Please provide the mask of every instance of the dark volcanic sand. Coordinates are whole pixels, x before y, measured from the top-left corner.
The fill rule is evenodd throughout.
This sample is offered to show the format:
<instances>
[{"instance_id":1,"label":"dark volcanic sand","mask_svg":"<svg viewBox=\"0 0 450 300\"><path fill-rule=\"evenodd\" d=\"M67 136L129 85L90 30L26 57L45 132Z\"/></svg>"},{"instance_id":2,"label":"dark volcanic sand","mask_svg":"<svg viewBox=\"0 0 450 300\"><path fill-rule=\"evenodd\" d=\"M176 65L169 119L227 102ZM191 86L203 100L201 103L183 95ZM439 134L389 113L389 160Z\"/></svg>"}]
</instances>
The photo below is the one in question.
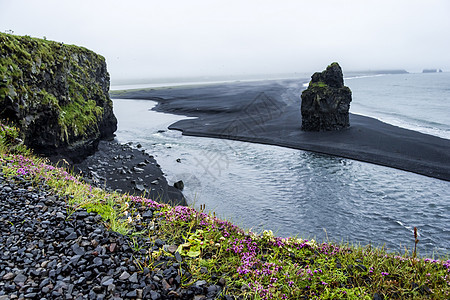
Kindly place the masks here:
<instances>
[{"instance_id":1,"label":"dark volcanic sand","mask_svg":"<svg viewBox=\"0 0 450 300\"><path fill-rule=\"evenodd\" d=\"M161 203L166 203L174 205L187 205L186 201L180 190L168 185L167 181L159 166L153 157L144 152L126 145L122 145L114 141L100 141L97 152L80 163L73 166L74 170L82 174L84 178L89 184L100 187L104 187L108 190L113 190L124 193L143 196Z\"/></svg>"},{"instance_id":2,"label":"dark volcanic sand","mask_svg":"<svg viewBox=\"0 0 450 300\"><path fill-rule=\"evenodd\" d=\"M180 130L186 135L221 138L268 144L334 155L396 168L444 180L450 181L450 140L437 137L390 125L369 117L350 114L350 128L336 132L301 132L300 94L303 89L301 80L281 80L273 81L238 83L156 89L136 90L112 93L112 98L153 100L159 102L155 109L162 112L199 117L195 119L182 120L170 125L170 129Z\"/></svg>"}]
</instances>

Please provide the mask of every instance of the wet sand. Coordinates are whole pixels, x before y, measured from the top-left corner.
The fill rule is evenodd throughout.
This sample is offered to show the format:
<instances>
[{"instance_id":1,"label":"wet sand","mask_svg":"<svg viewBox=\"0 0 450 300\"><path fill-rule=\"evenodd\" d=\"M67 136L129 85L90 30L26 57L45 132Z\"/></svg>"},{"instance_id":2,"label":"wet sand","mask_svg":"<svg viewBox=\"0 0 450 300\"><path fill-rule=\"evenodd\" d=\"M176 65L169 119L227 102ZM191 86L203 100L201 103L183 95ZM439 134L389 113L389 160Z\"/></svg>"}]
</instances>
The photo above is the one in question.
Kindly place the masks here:
<instances>
[{"instance_id":1,"label":"wet sand","mask_svg":"<svg viewBox=\"0 0 450 300\"><path fill-rule=\"evenodd\" d=\"M450 140L441 138L394 126L369 117L350 114L350 128L341 131L327 132L301 132L300 94L303 89L302 80L289 80L249 82L169 88L124 91L112 93L112 98L153 100L158 102L155 110L163 112L198 117L194 119L180 120L168 128L182 131L184 135L229 139L274 145L338 156L400 169L444 180L450 181Z\"/></svg>"}]
</instances>

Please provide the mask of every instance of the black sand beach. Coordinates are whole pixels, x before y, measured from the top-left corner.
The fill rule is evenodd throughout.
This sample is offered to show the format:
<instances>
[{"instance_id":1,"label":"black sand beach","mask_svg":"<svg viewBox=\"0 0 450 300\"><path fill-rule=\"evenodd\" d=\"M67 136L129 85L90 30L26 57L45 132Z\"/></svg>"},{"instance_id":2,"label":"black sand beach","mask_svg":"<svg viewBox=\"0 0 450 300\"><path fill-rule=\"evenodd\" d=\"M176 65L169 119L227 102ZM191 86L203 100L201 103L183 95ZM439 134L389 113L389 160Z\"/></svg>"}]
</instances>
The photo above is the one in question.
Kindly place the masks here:
<instances>
[{"instance_id":1,"label":"black sand beach","mask_svg":"<svg viewBox=\"0 0 450 300\"><path fill-rule=\"evenodd\" d=\"M158 101L158 105L154 109L158 111L189 116L193 116L198 118L179 121L171 125L168 129L181 130L186 135L229 139L275 145L333 155L395 168L445 180L450 181L450 140L416 132L384 123L373 118L350 114L350 128L336 132L301 132L300 94L303 89L302 80L279 80L275 81L241 82L210 85L155 89L136 90L113 92L111 98L138 99Z\"/></svg>"},{"instance_id":2,"label":"black sand beach","mask_svg":"<svg viewBox=\"0 0 450 300\"><path fill-rule=\"evenodd\" d=\"M174 205L187 205L186 200L181 191L169 185L162 171L154 158L146 153L136 148L132 148L131 145L122 145L115 141L100 141L97 152L81 162L72 166L75 171L82 175L85 181L94 186L113 191L146 197L159 202Z\"/></svg>"}]
</instances>

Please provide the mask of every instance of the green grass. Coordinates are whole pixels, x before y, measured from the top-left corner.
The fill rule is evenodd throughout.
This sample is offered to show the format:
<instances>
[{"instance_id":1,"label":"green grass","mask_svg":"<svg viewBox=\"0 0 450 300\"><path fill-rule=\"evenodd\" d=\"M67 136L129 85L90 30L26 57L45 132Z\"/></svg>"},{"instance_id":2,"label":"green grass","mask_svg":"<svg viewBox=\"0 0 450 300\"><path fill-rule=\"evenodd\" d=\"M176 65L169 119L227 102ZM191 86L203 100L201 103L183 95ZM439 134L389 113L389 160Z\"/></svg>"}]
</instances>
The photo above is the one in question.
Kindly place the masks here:
<instances>
[{"instance_id":1,"label":"green grass","mask_svg":"<svg viewBox=\"0 0 450 300\"><path fill-rule=\"evenodd\" d=\"M313 84L312 80L309 84L310 87L312 87L325 88L329 86L325 83L320 81L318 82L314 82Z\"/></svg>"},{"instance_id":2,"label":"green grass","mask_svg":"<svg viewBox=\"0 0 450 300\"><path fill-rule=\"evenodd\" d=\"M84 208L98 213L110 229L129 236L133 242L130 246L137 251L143 249L147 243L159 238L177 247L192 276L181 284L188 286L199 280L206 280L210 282L227 282L223 293L247 299L372 299L376 293L383 299L448 299L450 295L450 262L449 258L432 259L416 257L415 253L387 253L383 249L342 244L322 243L295 238L278 238L270 230L259 234L244 230L203 211L204 207L198 211L190 207L172 207L139 197L107 192L98 188L93 188L62 169L53 167L44 159L34 156L17 141L18 133L14 127L0 125L0 166L4 175L12 179L19 175L35 183L43 181L66 199L69 211ZM174 255L162 249L155 251L149 250L147 259L134 262L139 268L156 266L159 257ZM147 224L143 223L141 213L146 209L152 209L155 218ZM412 235L411 247L416 243Z\"/></svg>"}]
</instances>

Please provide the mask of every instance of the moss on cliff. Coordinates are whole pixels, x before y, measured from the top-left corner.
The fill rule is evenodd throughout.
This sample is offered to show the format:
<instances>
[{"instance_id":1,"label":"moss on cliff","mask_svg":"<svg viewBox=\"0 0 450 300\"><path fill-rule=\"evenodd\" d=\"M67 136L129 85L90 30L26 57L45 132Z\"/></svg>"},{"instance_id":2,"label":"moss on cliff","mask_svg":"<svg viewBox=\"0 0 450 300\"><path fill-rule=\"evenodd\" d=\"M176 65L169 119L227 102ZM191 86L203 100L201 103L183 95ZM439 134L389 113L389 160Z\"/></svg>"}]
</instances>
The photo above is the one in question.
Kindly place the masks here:
<instances>
[{"instance_id":1,"label":"moss on cliff","mask_svg":"<svg viewBox=\"0 0 450 300\"><path fill-rule=\"evenodd\" d=\"M312 87L325 88L329 86L324 82L312 82L312 80L309 84L309 87Z\"/></svg>"},{"instance_id":2,"label":"moss on cliff","mask_svg":"<svg viewBox=\"0 0 450 300\"><path fill-rule=\"evenodd\" d=\"M111 134L115 131L116 120L112 112L112 102L108 96L109 84L109 75L106 70L105 58L85 48L26 36L16 36L8 34L0 33L0 117L16 124L24 134L25 142L31 146L35 146L39 148L52 147L56 149L85 141L92 141ZM47 123L47 133L36 139L36 133L42 130L43 123ZM102 132L107 126L106 134Z\"/></svg>"}]
</instances>

